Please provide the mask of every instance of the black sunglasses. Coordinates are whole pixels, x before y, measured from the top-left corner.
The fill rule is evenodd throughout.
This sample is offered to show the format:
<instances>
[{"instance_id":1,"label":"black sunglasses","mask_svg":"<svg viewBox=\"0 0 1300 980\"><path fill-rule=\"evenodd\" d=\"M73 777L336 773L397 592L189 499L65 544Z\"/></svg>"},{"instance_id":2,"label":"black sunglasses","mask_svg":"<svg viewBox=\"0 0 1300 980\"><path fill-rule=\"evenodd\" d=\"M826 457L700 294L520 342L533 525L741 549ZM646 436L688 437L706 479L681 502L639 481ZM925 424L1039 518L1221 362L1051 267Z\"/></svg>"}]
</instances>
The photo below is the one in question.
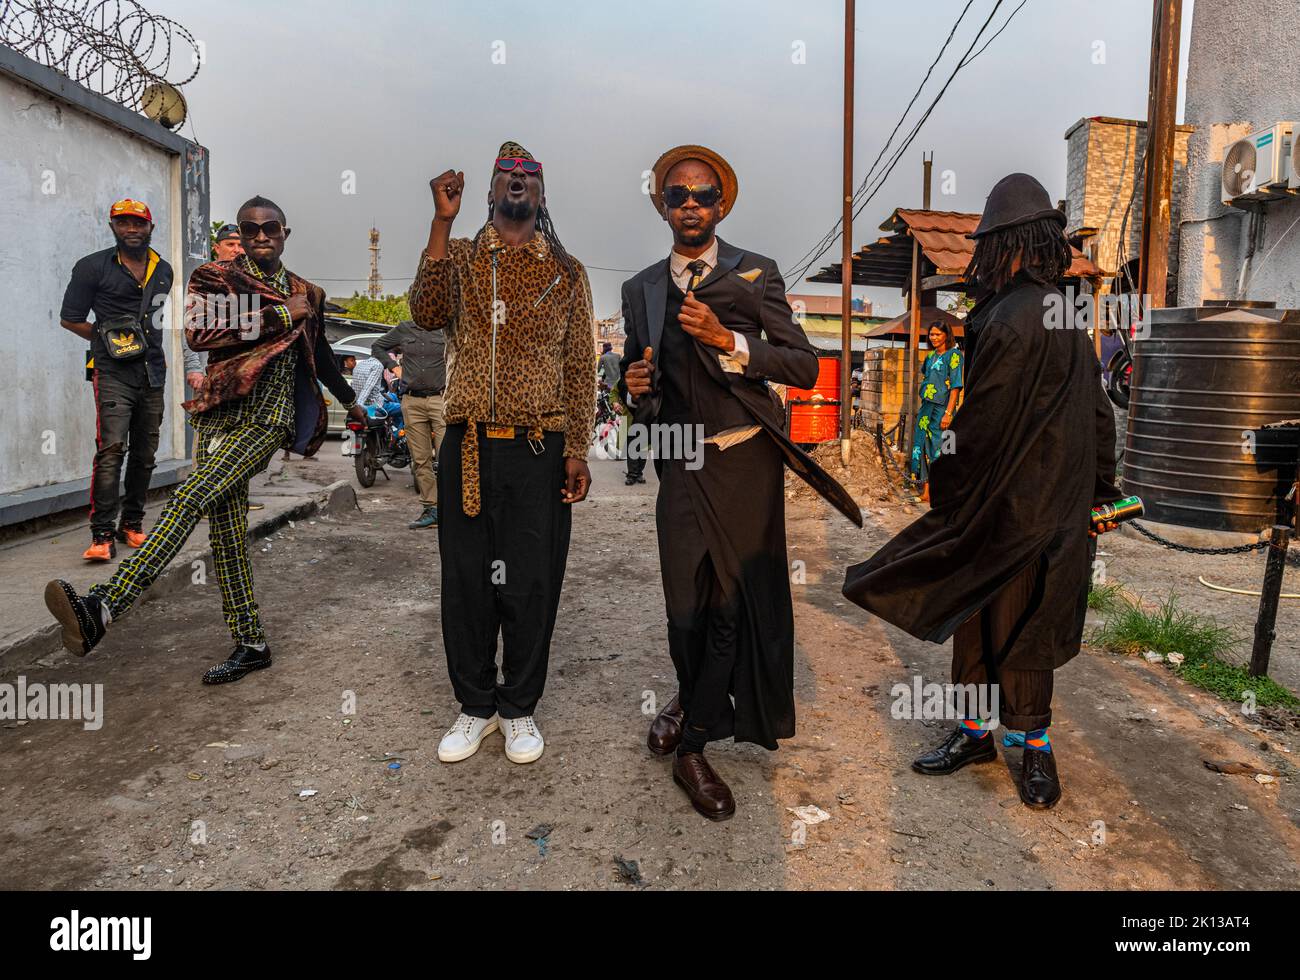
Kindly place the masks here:
<instances>
[{"instance_id":1,"label":"black sunglasses","mask_svg":"<svg viewBox=\"0 0 1300 980\"><path fill-rule=\"evenodd\" d=\"M711 207L715 205L721 200L722 192L720 188L710 184L700 185L687 185L675 184L664 187L663 198L669 208L681 208L689 198L693 198L701 207Z\"/></svg>"},{"instance_id":2,"label":"black sunglasses","mask_svg":"<svg viewBox=\"0 0 1300 980\"><path fill-rule=\"evenodd\" d=\"M269 238L273 239L283 237L286 230L283 223L278 220L272 220L260 224L252 221L239 221L239 234L245 239L252 240L257 238L259 233L263 233Z\"/></svg>"}]
</instances>

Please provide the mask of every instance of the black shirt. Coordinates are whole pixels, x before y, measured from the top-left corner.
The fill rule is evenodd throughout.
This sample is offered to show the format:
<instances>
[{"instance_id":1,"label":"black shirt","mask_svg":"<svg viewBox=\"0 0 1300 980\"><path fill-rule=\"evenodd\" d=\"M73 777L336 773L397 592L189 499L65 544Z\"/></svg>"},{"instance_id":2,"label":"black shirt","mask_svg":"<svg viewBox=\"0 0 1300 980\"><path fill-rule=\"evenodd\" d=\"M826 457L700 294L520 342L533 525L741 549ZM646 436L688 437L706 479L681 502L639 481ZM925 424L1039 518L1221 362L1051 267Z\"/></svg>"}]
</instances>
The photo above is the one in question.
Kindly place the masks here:
<instances>
[{"instance_id":1,"label":"black shirt","mask_svg":"<svg viewBox=\"0 0 1300 980\"><path fill-rule=\"evenodd\" d=\"M409 388L421 393L442 392L446 385L445 338L443 330L425 330L411 321L403 321L372 343L371 354L389 369L398 363L391 355L398 350L401 354L402 380Z\"/></svg>"},{"instance_id":2,"label":"black shirt","mask_svg":"<svg viewBox=\"0 0 1300 980\"><path fill-rule=\"evenodd\" d=\"M173 270L169 263L160 257L146 283L142 286L118 259L118 248L114 247L85 256L75 264L64 296L60 319L71 323L88 322L98 323L117 318L140 318L142 299L145 304L144 322L147 344L146 356L130 361L114 361L108 354L98 332L93 333L90 343L96 369L128 377L135 377L155 388L164 386L166 369L163 334L153 315L169 295L173 282ZM88 321L93 311L95 321Z\"/></svg>"}]
</instances>

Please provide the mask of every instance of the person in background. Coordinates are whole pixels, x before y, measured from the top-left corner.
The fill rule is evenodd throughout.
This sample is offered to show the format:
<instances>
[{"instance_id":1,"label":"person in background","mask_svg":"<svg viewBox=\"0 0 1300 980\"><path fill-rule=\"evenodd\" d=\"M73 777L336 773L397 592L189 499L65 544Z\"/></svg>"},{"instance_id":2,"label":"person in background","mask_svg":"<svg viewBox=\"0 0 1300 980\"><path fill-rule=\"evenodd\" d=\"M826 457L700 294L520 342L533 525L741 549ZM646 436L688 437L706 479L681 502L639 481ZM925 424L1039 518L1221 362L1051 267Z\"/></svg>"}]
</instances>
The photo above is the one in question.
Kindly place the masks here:
<instances>
[{"instance_id":1,"label":"person in background","mask_svg":"<svg viewBox=\"0 0 1300 980\"><path fill-rule=\"evenodd\" d=\"M921 484L920 500L929 501L929 474L931 465L942 451L942 433L951 425L963 383L964 363L963 354L955 345L955 339L951 324L937 320L929 327L928 340L932 350L923 363L919 388L920 407L917 418L910 468L913 479Z\"/></svg>"},{"instance_id":2,"label":"person in background","mask_svg":"<svg viewBox=\"0 0 1300 980\"><path fill-rule=\"evenodd\" d=\"M244 253L238 227L233 224L225 224L216 232L213 248L213 260L221 262L233 261Z\"/></svg>"},{"instance_id":3,"label":"person in background","mask_svg":"<svg viewBox=\"0 0 1300 980\"><path fill-rule=\"evenodd\" d=\"M612 390L613 396L617 399L621 377L621 356L614 352L611 343L605 342L602 346L598 369L598 380ZM625 482L627 486L645 482L644 473L646 462L644 457L633 458L632 454L627 454ZM632 421L630 413L624 405L621 424L626 432L630 427Z\"/></svg>"},{"instance_id":4,"label":"person in background","mask_svg":"<svg viewBox=\"0 0 1300 980\"><path fill-rule=\"evenodd\" d=\"M423 330L410 320L404 320L372 344L371 354L395 374L404 388L402 399L403 416L422 513L407 527L418 530L436 527L438 523L437 503L438 499L434 462L444 441L446 429L443 397L446 386L446 343L444 331Z\"/></svg>"},{"instance_id":5,"label":"person in background","mask_svg":"<svg viewBox=\"0 0 1300 980\"><path fill-rule=\"evenodd\" d=\"M60 325L91 344L96 415L96 452L92 466L90 508L91 544L82 555L87 561L108 562L116 556L115 538L136 549L144 543L143 519L164 410L166 363L163 333L156 315L158 304L166 301L173 284L173 269L150 245L155 224L145 203L125 198L110 206L109 223L115 246L83 257L73 268L60 313ZM122 467L126 461L125 493L120 496ZM93 311L94 323L86 321Z\"/></svg>"},{"instance_id":6,"label":"person in background","mask_svg":"<svg viewBox=\"0 0 1300 980\"><path fill-rule=\"evenodd\" d=\"M350 383L356 395L357 403L368 409L372 407L382 407L384 400L384 368L382 362L373 355L358 361L353 369Z\"/></svg>"}]
</instances>

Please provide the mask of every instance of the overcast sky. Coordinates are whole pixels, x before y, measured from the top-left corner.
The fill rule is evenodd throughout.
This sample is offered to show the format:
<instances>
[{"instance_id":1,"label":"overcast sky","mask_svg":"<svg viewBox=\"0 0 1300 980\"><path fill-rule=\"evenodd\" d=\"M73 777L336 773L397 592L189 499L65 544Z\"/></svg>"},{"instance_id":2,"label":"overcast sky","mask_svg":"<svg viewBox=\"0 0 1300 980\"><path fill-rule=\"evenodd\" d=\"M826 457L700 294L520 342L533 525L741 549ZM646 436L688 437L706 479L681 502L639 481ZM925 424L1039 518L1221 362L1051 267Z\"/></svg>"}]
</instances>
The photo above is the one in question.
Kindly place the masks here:
<instances>
[{"instance_id":1,"label":"overcast sky","mask_svg":"<svg viewBox=\"0 0 1300 980\"><path fill-rule=\"evenodd\" d=\"M823 235L840 215L843 5L839 0L710 0L686 6L601 0L275 0L146 0L150 9L176 18L205 44L207 64L186 90L192 115L182 132L211 149L213 217L232 218L240 202L258 192L284 206L294 233L285 255L288 266L340 296L366 287L368 228L382 231L381 269L388 292L407 289L433 213L427 179L449 167L466 171L468 195L454 234L471 236L485 218L488 181L497 148L506 138L521 141L546 167L548 201L560 239L589 268L599 317L617 312L620 282L668 252L670 237L642 191L642 175L666 147L700 142L726 155L739 174L738 206L719 229L723 238L776 259L784 272ZM935 152L935 209L981 211L989 186L1017 169L1037 175L1056 199L1065 192L1065 130L1084 115L1145 118L1151 12L1147 0L1028 0L1003 34L960 72L891 177L853 225L855 247L871 240L893 207L921 205L921 151ZM967 0L858 0L855 183L862 180ZM975 0L917 104L928 105L994 7L996 0ZM901 312L898 294L870 289L878 313ZM1004 0L984 39L1003 24L1020 0ZM355 172L355 194L344 193L345 171ZM951 171L954 193L940 193L944 172ZM834 291L789 281L790 291ZM1190 1L1184 11L1184 53L1192 12ZM818 265L838 259L837 244Z\"/></svg>"}]
</instances>

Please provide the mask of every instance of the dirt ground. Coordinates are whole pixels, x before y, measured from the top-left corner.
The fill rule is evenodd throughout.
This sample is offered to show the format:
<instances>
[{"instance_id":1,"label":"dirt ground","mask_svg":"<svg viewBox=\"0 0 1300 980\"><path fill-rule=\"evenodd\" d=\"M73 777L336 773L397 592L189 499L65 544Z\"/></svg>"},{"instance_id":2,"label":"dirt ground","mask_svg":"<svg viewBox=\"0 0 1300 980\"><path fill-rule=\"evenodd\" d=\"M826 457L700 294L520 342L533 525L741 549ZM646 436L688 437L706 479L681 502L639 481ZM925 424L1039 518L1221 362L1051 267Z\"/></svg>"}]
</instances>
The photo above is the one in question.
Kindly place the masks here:
<instances>
[{"instance_id":1,"label":"dirt ground","mask_svg":"<svg viewBox=\"0 0 1300 980\"><path fill-rule=\"evenodd\" d=\"M1020 751L941 780L912 774L909 760L943 736L948 722L892 719L891 686L946 679L949 650L910 638L847 603L840 595L844 567L870 553L912 516L873 486L859 487L870 514L863 532L801 494L789 501L790 558L804 562L807 582L795 584L799 734L775 753L727 743L708 750L738 798L736 819L716 826L699 817L643 742L651 710L673 694L654 541L654 483L625 489L617 462L593 462L595 491L578 513L548 683L537 717L548 742L545 756L530 767L511 765L494 735L475 758L453 766L436 762L436 743L456 713L440 645L436 534L406 530L417 510L407 475L360 493L362 511L352 517L299 523L257 546L254 571L276 665L235 685L204 689L198 676L229 649L214 581L140 605L85 661L62 657L21 671L29 683L103 683L106 705L103 729L89 732L72 720L0 725L0 888L373 888L1094 889L1294 889L1300 881L1299 729L1274 730L1145 662L1088 650L1058 674L1053 736L1066 795L1056 810L1039 814L1020 805L1012 779ZM1186 580L1187 559L1112 535L1109 575L1152 593ZM331 442L319 462L290 463L297 474L324 484L349 472ZM1232 759L1281 772L1273 783L1210 772L1203 759ZM1252 599L1199 596L1232 621L1253 622ZM1294 602L1279 623L1278 659L1297 658ZM1255 587L1254 563L1199 572L1219 581ZM830 818L801 828L790 809L812 804Z\"/></svg>"}]
</instances>

